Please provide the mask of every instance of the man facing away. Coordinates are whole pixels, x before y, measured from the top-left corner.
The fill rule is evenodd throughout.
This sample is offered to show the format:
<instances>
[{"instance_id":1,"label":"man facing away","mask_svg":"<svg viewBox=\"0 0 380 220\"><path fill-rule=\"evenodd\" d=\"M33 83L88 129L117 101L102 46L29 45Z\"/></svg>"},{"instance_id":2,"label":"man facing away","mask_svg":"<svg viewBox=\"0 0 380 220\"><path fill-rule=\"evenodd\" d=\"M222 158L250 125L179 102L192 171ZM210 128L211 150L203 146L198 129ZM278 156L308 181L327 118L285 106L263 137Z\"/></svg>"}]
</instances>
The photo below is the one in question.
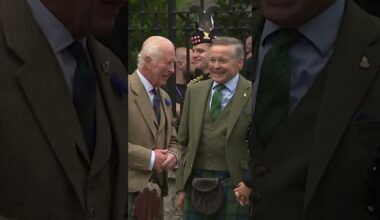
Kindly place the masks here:
<instances>
[{"instance_id":1,"label":"man facing away","mask_svg":"<svg viewBox=\"0 0 380 220\"><path fill-rule=\"evenodd\" d=\"M77 220L92 219L107 220L111 219L122 220L126 214L127 198L126 188L127 180L127 142L126 91L121 87L126 86L127 75L120 61L107 49L91 36L111 31L120 8L127 1L82 0L0 0L0 50L1 62L0 99L2 103L0 110L0 220L10 219L31 220L39 219L50 220ZM113 84L110 77L118 79L118 85Z\"/></svg>"},{"instance_id":2,"label":"man facing away","mask_svg":"<svg viewBox=\"0 0 380 220\"><path fill-rule=\"evenodd\" d=\"M262 15L258 14L254 16L255 23L253 35L255 42L254 61L255 81L253 85L254 103L253 131L252 138L253 150L251 154L253 163L252 194L252 218L256 220L286 220L294 219L317 220L334 220L338 219L353 220L368 220L378 218L379 194L378 174L380 130L380 96L379 60L380 56L380 20L368 14L350 0L277 0L260 0Z\"/></svg>"}]
</instances>

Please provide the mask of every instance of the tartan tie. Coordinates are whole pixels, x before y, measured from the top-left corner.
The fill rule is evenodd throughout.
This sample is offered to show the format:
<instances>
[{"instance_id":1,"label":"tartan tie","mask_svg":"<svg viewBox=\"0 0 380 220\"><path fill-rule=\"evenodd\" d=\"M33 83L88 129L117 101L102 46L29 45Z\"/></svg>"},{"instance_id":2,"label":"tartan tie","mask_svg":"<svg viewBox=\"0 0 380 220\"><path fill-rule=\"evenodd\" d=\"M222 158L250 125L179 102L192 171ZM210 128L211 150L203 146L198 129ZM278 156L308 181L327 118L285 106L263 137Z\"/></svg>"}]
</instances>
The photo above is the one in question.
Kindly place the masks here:
<instances>
[{"instance_id":1,"label":"tartan tie","mask_svg":"<svg viewBox=\"0 0 380 220\"><path fill-rule=\"evenodd\" d=\"M210 111L212 120L215 121L220 114L222 110L222 90L226 87L222 84L219 84L215 86L215 90L213 94L211 103L211 107Z\"/></svg>"},{"instance_id":2,"label":"tartan tie","mask_svg":"<svg viewBox=\"0 0 380 220\"><path fill-rule=\"evenodd\" d=\"M96 99L96 93L97 77L95 72L91 68L89 63L89 59L87 55L86 50L80 42L75 42L69 46L68 49L71 54L75 59L77 63L77 66L74 75L74 82L73 89L74 103L83 132L86 144L90 158L92 158L95 146L96 121L95 117Z\"/></svg>"},{"instance_id":3,"label":"tartan tie","mask_svg":"<svg viewBox=\"0 0 380 220\"><path fill-rule=\"evenodd\" d=\"M160 122L160 97L158 93L156 88L154 88L151 90L154 95L153 100L153 107L157 121L158 125Z\"/></svg>"},{"instance_id":4,"label":"tartan tie","mask_svg":"<svg viewBox=\"0 0 380 220\"><path fill-rule=\"evenodd\" d=\"M258 133L264 147L265 147L269 144L279 127L285 120L288 116L289 96L289 89L291 69L291 62L288 51L292 44L293 44L302 36L295 29L281 29L272 47L264 57L261 69L261 73L258 90L256 109L254 119Z\"/></svg>"}]
</instances>

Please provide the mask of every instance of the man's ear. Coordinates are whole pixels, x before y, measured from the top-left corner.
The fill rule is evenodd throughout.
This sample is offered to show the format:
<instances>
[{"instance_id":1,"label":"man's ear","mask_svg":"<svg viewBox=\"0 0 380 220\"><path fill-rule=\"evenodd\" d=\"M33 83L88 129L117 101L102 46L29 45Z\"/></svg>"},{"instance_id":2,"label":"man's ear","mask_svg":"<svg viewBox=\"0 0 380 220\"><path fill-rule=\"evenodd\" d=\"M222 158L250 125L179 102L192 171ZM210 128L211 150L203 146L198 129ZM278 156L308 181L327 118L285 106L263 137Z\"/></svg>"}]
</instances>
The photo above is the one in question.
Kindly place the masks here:
<instances>
[{"instance_id":1,"label":"man's ear","mask_svg":"<svg viewBox=\"0 0 380 220\"><path fill-rule=\"evenodd\" d=\"M177 61L176 64L180 70L181 69L184 70L184 65L182 61Z\"/></svg>"},{"instance_id":2,"label":"man's ear","mask_svg":"<svg viewBox=\"0 0 380 220\"><path fill-rule=\"evenodd\" d=\"M152 63L153 61L151 57L150 56L146 56L144 57L144 61L145 67L147 67L149 69L153 68L152 67Z\"/></svg>"},{"instance_id":3,"label":"man's ear","mask_svg":"<svg viewBox=\"0 0 380 220\"><path fill-rule=\"evenodd\" d=\"M244 62L244 58L243 60L242 58L238 60L239 71L240 70L244 69L243 68Z\"/></svg>"}]
</instances>

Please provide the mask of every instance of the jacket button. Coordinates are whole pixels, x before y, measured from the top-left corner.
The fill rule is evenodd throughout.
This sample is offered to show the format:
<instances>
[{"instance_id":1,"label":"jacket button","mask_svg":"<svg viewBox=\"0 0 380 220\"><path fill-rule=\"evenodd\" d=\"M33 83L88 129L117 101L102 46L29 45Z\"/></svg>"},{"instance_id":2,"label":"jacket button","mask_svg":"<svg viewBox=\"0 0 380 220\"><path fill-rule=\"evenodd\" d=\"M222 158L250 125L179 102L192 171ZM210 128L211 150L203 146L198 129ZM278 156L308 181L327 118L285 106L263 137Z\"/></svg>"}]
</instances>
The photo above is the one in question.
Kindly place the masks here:
<instances>
[{"instance_id":1,"label":"jacket button","mask_svg":"<svg viewBox=\"0 0 380 220\"><path fill-rule=\"evenodd\" d=\"M373 206L369 205L368 207L367 205L367 209L369 213L373 214L375 211Z\"/></svg>"},{"instance_id":2,"label":"jacket button","mask_svg":"<svg viewBox=\"0 0 380 220\"><path fill-rule=\"evenodd\" d=\"M260 202L259 201L261 200L261 197L259 193L255 192L254 192L251 197L252 203L256 204Z\"/></svg>"},{"instance_id":3,"label":"jacket button","mask_svg":"<svg viewBox=\"0 0 380 220\"><path fill-rule=\"evenodd\" d=\"M257 176L263 176L267 173L267 169L263 166L259 166L259 168L258 166L256 170Z\"/></svg>"},{"instance_id":4,"label":"jacket button","mask_svg":"<svg viewBox=\"0 0 380 220\"><path fill-rule=\"evenodd\" d=\"M93 218L95 217L95 207L90 207L89 211L90 213L90 217Z\"/></svg>"}]
</instances>

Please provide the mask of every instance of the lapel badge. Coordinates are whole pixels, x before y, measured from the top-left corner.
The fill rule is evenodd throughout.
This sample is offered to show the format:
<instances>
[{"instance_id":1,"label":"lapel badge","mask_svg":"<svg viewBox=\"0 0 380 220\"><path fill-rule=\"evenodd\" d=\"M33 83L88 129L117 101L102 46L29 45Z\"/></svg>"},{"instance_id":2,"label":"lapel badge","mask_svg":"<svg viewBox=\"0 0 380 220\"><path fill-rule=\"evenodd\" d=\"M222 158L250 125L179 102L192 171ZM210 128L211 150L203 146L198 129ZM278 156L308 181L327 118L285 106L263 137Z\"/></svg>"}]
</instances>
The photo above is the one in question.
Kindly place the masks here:
<instances>
[{"instance_id":1,"label":"lapel badge","mask_svg":"<svg viewBox=\"0 0 380 220\"><path fill-rule=\"evenodd\" d=\"M109 60L105 60L102 64L101 68L102 68L103 73L108 73L110 69L110 61Z\"/></svg>"},{"instance_id":2,"label":"lapel badge","mask_svg":"<svg viewBox=\"0 0 380 220\"><path fill-rule=\"evenodd\" d=\"M368 58L365 56L364 55L361 59L360 64L360 68L363 69L368 69L370 68L370 64Z\"/></svg>"},{"instance_id":3,"label":"lapel badge","mask_svg":"<svg viewBox=\"0 0 380 220\"><path fill-rule=\"evenodd\" d=\"M247 97L247 94L245 93L242 95L245 97Z\"/></svg>"},{"instance_id":4,"label":"lapel badge","mask_svg":"<svg viewBox=\"0 0 380 220\"><path fill-rule=\"evenodd\" d=\"M164 100L166 105L169 106L173 105L172 104L171 100L169 99L171 98L165 98Z\"/></svg>"}]
</instances>

